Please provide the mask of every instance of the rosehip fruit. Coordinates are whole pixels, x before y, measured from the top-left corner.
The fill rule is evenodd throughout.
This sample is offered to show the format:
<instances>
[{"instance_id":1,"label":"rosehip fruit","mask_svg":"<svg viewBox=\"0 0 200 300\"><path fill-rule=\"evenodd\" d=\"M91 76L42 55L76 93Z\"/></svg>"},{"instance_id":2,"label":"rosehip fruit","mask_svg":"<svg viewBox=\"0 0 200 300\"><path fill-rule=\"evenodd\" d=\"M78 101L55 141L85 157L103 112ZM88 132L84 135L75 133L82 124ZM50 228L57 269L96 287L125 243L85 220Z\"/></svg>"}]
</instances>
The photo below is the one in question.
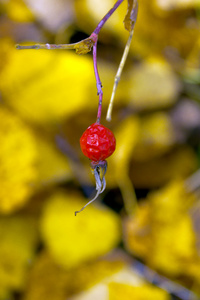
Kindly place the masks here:
<instances>
[{"instance_id":1,"label":"rosehip fruit","mask_svg":"<svg viewBox=\"0 0 200 300\"><path fill-rule=\"evenodd\" d=\"M83 134L80 139L80 144L83 154L91 160L96 162L103 161L107 158L114 152L116 145L116 141L114 135L111 130L100 124L96 123L95 123L91 125L90 125Z\"/></svg>"},{"instance_id":2,"label":"rosehip fruit","mask_svg":"<svg viewBox=\"0 0 200 300\"><path fill-rule=\"evenodd\" d=\"M96 182L96 188L97 192L94 198L90 201L78 211L75 212L75 215L80 212L87 206L91 203L105 190L106 186L105 175L107 168L107 164L106 159L114 152L116 145L116 141L114 135L111 130L102 125L98 123L93 123L95 124L90 125L83 134L80 139L80 144L83 154L91 160L91 165L92 173L94 174Z\"/></svg>"}]
</instances>

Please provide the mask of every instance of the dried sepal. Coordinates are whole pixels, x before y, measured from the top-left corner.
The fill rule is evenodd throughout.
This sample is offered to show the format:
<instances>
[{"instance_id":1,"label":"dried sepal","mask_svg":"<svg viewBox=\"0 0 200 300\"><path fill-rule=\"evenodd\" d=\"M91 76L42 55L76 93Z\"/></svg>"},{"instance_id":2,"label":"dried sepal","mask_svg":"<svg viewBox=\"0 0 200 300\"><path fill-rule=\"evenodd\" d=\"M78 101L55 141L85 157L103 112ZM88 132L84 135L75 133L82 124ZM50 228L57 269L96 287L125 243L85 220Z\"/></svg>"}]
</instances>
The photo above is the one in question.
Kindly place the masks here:
<instances>
[{"instance_id":1,"label":"dried sepal","mask_svg":"<svg viewBox=\"0 0 200 300\"><path fill-rule=\"evenodd\" d=\"M105 190L106 186L105 176L107 169L107 161L103 160L105 161L94 162L93 160L91 163L91 170L94 175L96 183L96 192L97 190L95 197L91 200L84 206L78 211L75 211L75 216L79 213L87 206L97 199L98 196Z\"/></svg>"},{"instance_id":2,"label":"dried sepal","mask_svg":"<svg viewBox=\"0 0 200 300\"><path fill-rule=\"evenodd\" d=\"M75 44L74 49L75 49L77 54L86 54L91 51L91 50L93 46L97 40L98 36L97 35L93 33L93 34L89 35L91 36Z\"/></svg>"},{"instance_id":3,"label":"dried sepal","mask_svg":"<svg viewBox=\"0 0 200 300\"><path fill-rule=\"evenodd\" d=\"M129 31L130 33L133 30L137 19L138 9L138 1L136 0L128 0L128 7L126 15L124 19L124 25L125 29Z\"/></svg>"}]
</instances>

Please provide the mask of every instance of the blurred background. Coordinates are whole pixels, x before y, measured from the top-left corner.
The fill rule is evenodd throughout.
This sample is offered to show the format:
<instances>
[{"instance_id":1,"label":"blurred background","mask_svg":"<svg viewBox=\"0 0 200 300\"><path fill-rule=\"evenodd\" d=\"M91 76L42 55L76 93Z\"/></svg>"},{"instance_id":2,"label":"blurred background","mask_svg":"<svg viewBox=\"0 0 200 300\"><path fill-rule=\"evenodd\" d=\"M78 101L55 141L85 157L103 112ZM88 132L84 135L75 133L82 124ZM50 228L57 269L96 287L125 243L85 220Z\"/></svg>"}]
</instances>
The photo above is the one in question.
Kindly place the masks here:
<instances>
[{"instance_id":1,"label":"blurred background","mask_svg":"<svg viewBox=\"0 0 200 300\"><path fill-rule=\"evenodd\" d=\"M200 209L199 200L200 170L200 0L140 0L138 18L128 58L117 90L111 123L106 121L106 113L116 72L129 34L124 28L123 23L127 8L127 1L123 2L101 30L98 45L98 65L104 93L103 100L102 124L113 130L117 141L116 151L108 160L108 170L106 176L107 187L105 192L91 205L75 218L74 213L95 195L95 182L90 170L90 162L80 151L79 140L84 130L96 120L98 101L93 67L92 54L78 55L72 50L16 50L15 44L56 43L74 43L89 36L102 18L114 4L115 0L0 0L0 224L0 300L90 300L113 300L130 299L139 300L200 299Z\"/></svg>"}]
</instances>

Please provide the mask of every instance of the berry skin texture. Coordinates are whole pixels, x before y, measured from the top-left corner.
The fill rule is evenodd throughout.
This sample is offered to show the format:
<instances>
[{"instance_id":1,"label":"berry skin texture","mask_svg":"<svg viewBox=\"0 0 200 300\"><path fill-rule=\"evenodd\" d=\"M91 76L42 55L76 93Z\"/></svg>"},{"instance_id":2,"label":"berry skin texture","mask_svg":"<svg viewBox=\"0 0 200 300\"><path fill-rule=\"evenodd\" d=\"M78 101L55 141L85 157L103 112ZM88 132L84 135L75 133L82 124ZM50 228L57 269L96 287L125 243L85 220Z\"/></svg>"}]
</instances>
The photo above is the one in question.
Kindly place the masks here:
<instances>
[{"instance_id":1,"label":"berry skin texture","mask_svg":"<svg viewBox=\"0 0 200 300\"><path fill-rule=\"evenodd\" d=\"M90 125L83 134L80 139L80 144L83 154L91 160L96 162L100 161L104 161L107 158L114 152L116 145L116 141L114 135L111 130L101 124L95 123L91 125Z\"/></svg>"}]
</instances>

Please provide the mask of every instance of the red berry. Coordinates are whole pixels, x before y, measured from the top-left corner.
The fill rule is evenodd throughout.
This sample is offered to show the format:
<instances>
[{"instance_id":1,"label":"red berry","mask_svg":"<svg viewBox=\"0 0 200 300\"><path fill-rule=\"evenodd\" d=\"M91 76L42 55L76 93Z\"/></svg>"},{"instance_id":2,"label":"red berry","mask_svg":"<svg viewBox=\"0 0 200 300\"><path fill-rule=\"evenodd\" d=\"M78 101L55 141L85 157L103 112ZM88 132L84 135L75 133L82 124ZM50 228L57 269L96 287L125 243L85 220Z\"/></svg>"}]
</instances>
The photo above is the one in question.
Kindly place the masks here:
<instances>
[{"instance_id":1,"label":"red berry","mask_svg":"<svg viewBox=\"0 0 200 300\"><path fill-rule=\"evenodd\" d=\"M88 157L90 160L98 162L104 160L108 157L114 152L116 145L116 141L114 135L111 130L100 124L95 123L91 125L90 125L83 134L80 139L80 143L81 149L84 155Z\"/></svg>"}]
</instances>

